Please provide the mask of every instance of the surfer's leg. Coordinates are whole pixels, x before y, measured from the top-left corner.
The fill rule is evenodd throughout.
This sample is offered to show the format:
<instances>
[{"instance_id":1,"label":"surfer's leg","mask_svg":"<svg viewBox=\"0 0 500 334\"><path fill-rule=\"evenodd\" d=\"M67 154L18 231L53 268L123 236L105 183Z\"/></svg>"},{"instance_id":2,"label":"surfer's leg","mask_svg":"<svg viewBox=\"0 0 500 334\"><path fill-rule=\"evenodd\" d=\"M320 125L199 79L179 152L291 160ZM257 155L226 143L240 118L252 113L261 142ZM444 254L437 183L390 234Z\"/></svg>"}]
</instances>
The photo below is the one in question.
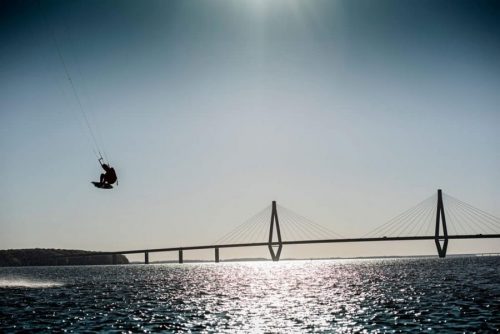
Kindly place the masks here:
<instances>
[{"instance_id":1,"label":"surfer's leg","mask_svg":"<svg viewBox=\"0 0 500 334\"><path fill-rule=\"evenodd\" d=\"M112 184L116 182L116 178L113 178L108 175L106 175L104 180L106 180L104 181L108 184Z\"/></svg>"},{"instance_id":2,"label":"surfer's leg","mask_svg":"<svg viewBox=\"0 0 500 334\"><path fill-rule=\"evenodd\" d=\"M100 183L103 184L105 180L105 174L101 174L100 177Z\"/></svg>"}]
</instances>

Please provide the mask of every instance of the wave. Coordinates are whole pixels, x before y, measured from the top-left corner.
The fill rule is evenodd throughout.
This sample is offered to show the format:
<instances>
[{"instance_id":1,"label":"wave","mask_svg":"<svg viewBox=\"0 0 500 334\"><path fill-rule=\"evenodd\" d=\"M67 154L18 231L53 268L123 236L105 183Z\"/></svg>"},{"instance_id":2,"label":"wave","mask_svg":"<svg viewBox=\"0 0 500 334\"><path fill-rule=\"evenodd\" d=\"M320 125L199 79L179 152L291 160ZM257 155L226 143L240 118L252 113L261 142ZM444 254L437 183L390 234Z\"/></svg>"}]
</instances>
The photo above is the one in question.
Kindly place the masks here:
<instances>
[{"instance_id":1,"label":"wave","mask_svg":"<svg viewBox=\"0 0 500 334\"><path fill-rule=\"evenodd\" d=\"M0 279L0 288L14 288L18 287L33 288L44 288L59 287L64 285L63 283L51 281L41 281L22 279Z\"/></svg>"}]
</instances>

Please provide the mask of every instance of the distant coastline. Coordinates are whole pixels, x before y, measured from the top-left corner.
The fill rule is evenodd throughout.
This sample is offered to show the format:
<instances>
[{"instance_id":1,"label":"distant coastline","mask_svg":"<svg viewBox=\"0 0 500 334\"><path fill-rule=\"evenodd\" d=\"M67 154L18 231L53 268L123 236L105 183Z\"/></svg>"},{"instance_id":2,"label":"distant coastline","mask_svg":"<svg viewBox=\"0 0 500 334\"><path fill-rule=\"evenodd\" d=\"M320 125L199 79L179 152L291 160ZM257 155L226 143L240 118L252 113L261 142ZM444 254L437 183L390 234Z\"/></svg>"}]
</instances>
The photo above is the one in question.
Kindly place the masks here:
<instances>
[{"instance_id":1,"label":"distant coastline","mask_svg":"<svg viewBox=\"0 0 500 334\"><path fill-rule=\"evenodd\" d=\"M96 252L80 250L56 249L47 249L35 248L33 249L16 249L0 250L0 267L31 266L43 266L66 265L100 265L113 264L113 257L110 255L91 255ZM128 264L129 262L127 258L123 255L116 255L116 264ZM76 254L87 254L90 256L74 257L63 258L66 255L73 255Z\"/></svg>"}]
</instances>

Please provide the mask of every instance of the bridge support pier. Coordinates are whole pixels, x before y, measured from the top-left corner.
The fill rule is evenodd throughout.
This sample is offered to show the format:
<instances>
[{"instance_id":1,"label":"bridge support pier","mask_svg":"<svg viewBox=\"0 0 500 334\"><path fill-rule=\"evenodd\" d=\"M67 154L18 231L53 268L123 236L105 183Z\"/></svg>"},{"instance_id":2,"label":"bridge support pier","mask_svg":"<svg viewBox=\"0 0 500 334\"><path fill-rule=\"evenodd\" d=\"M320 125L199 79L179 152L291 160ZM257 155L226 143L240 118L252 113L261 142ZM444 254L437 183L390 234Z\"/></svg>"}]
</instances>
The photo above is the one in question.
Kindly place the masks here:
<instances>
[{"instance_id":1,"label":"bridge support pier","mask_svg":"<svg viewBox=\"0 0 500 334\"><path fill-rule=\"evenodd\" d=\"M445 258L447 250L448 242L448 237L445 214L442 196L442 190L438 189L437 207L436 218L435 238L435 242L439 258ZM440 226L442 226L443 232L443 236L440 236ZM440 244L442 240L443 244Z\"/></svg>"},{"instance_id":2,"label":"bridge support pier","mask_svg":"<svg viewBox=\"0 0 500 334\"><path fill-rule=\"evenodd\" d=\"M144 255L144 262L145 264L149 264L149 252L145 252Z\"/></svg>"},{"instance_id":3,"label":"bridge support pier","mask_svg":"<svg viewBox=\"0 0 500 334\"><path fill-rule=\"evenodd\" d=\"M219 251L219 247L215 247L215 262L218 263L220 262Z\"/></svg>"},{"instance_id":4,"label":"bridge support pier","mask_svg":"<svg viewBox=\"0 0 500 334\"><path fill-rule=\"evenodd\" d=\"M282 241L277 210L276 205L276 201L272 201L272 210L270 226L270 230L269 237L268 246L272 260L275 261L279 261L282 249ZM277 237L278 247L276 251L275 250L273 246L273 238L274 226L276 226L276 233Z\"/></svg>"},{"instance_id":5,"label":"bridge support pier","mask_svg":"<svg viewBox=\"0 0 500 334\"><path fill-rule=\"evenodd\" d=\"M183 263L183 250L181 249L179 249L178 254L178 263L181 264Z\"/></svg>"}]
</instances>

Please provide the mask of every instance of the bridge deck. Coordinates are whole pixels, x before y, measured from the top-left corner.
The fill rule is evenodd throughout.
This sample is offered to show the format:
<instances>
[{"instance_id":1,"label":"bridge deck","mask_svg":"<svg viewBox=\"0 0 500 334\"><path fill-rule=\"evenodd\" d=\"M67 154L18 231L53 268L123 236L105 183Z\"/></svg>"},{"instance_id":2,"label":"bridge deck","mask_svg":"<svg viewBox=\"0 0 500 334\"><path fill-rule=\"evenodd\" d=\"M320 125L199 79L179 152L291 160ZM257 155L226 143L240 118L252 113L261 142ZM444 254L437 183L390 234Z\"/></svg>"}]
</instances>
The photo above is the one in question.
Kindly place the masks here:
<instances>
[{"instance_id":1,"label":"bridge deck","mask_svg":"<svg viewBox=\"0 0 500 334\"><path fill-rule=\"evenodd\" d=\"M67 258L74 257L104 255L123 254L132 254L175 251L191 250L195 250L223 248L253 247L262 246L268 246L270 242L260 242L256 243L243 243L231 244L190 246L184 246L164 248L144 249L120 251L98 252L87 254L81 254L61 255L61 257ZM332 239L310 240L284 241L281 242L282 245L319 244L320 243L337 243L360 242L391 241L431 240L435 240L435 236L408 236L406 237L390 237L368 238L346 238ZM473 235L449 235L447 239L475 239L500 238L500 234L477 234ZM274 242L270 245L279 245L279 242Z\"/></svg>"}]
</instances>

